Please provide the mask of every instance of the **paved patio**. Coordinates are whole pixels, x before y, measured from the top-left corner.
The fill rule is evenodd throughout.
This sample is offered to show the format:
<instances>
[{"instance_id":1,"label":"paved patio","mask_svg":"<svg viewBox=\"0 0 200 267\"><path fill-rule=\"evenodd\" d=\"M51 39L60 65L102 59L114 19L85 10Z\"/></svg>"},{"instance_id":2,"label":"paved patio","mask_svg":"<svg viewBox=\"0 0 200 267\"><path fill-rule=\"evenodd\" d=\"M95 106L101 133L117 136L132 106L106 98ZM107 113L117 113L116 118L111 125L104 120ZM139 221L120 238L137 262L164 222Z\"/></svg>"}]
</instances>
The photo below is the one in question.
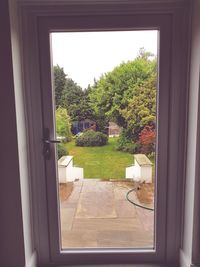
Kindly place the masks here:
<instances>
[{"instance_id":1,"label":"paved patio","mask_svg":"<svg viewBox=\"0 0 200 267\"><path fill-rule=\"evenodd\" d=\"M153 238L154 212L150 211L134 206L126 200L126 195L127 191L135 186L133 182L119 181L121 182L111 181L103 181L96 179L85 179L82 181L78 181L60 186L60 202L62 247L65 248L108 248L112 247L131 248L153 248ZM153 185L142 185L141 190L137 193L131 193L131 199L139 203L144 202L148 207L153 205Z\"/></svg>"}]
</instances>

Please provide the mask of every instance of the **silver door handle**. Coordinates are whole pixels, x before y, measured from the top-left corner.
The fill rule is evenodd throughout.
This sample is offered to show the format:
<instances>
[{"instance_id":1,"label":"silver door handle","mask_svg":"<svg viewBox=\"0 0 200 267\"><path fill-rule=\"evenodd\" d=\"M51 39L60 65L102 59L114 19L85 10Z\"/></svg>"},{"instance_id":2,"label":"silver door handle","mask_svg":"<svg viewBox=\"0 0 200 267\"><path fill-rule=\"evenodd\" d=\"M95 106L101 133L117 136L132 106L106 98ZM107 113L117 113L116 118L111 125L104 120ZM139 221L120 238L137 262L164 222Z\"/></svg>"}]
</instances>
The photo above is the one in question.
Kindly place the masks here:
<instances>
[{"instance_id":1,"label":"silver door handle","mask_svg":"<svg viewBox=\"0 0 200 267\"><path fill-rule=\"evenodd\" d=\"M43 139L43 140L45 144L56 143L61 143L61 141L59 140L55 140Z\"/></svg>"},{"instance_id":2,"label":"silver door handle","mask_svg":"<svg viewBox=\"0 0 200 267\"><path fill-rule=\"evenodd\" d=\"M51 144L61 143L61 141L57 140L53 140L49 139L50 137L50 133L49 128L44 128L44 135L43 140L42 138L44 144L43 147L43 154L46 160L50 160L51 158Z\"/></svg>"}]
</instances>

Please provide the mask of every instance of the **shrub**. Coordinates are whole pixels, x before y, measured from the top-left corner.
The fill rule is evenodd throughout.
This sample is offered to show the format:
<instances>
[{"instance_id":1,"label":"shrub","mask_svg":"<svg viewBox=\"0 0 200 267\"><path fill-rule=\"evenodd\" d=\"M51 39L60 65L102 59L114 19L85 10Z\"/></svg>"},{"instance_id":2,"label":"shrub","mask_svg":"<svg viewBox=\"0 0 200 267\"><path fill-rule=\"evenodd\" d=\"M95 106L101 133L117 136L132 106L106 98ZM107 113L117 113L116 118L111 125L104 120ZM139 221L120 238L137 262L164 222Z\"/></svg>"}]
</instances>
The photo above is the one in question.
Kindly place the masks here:
<instances>
[{"instance_id":1,"label":"shrub","mask_svg":"<svg viewBox=\"0 0 200 267\"><path fill-rule=\"evenodd\" d=\"M56 111L56 129L57 135L65 138L65 142L67 142L71 141L72 137L71 128L70 118L68 114L66 109L59 107Z\"/></svg>"},{"instance_id":2,"label":"shrub","mask_svg":"<svg viewBox=\"0 0 200 267\"><path fill-rule=\"evenodd\" d=\"M137 143L128 143L123 147L122 151L127 152L131 154L135 154L139 152L140 148L140 145Z\"/></svg>"},{"instance_id":3,"label":"shrub","mask_svg":"<svg viewBox=\"0 0 200 267\"><path fill-rule=\"evenodd\" d=\"M100 132L96 132L91 130L89 130L76 137L75 144L78 146L83 146L87 147L92 146L102 146L107 144L108 140L108 136Z\"/></svg>"},{"instance_id":4,"label":"shrub","mask_svg":"<svg viewBox=\"0 0 200 267\"><path fill-rule=\"evenodd\" d=\"M62 156L64 156L68 155L68 152L63 143L58 143L57 146L57 156L59 160Z\"/></svg>"},{"instance_id":5,"label":"shrub","mask_svg":"<svg viewBox=\"0 0 200 267\"><path fill-rule=\"evenodd\" d=\"M119 138L117 142L117 146L116 149L119 150L123 150L125 146L129 143L130 143L130 139L129 141L127 137L126 131L124 128L120 134Z\"/></svg>"},{"instance_id":6,"label":"shrub","mask_svg":"<svg viewBox=\"0 0 200 267\"><path fill-rule=\"evenodd\" d=\"M156 134L155 133L155 129L151 126L146 125L140 133L139 136L139 143L141 147L140 151L143 153L149 154L155 151L155 138Z\"/></svg>"},{"instance_id":7,"label":"shrub","mask_svg":"<svg viewBox=\"0 0 200 267\"><path fill-rule=\"evenodd\" d=\"M118 150L130 153L131 154L135 154L139 152L140 150L140 145L137 143L128 142L124 144L122 145L124 146L118 146L117 145L116 150Z\"/></svg>"},{"instance_id":8,"label":"shrub","mask_svg":"<svg viewBox=\"0 0 200 267\"><path fill-rule=\"evenodd\" d=\"M138 153L139 149L140 149L140 145L137 143L135 143L131 142L131 141L128 130L124 129L123 130L120 135L118 140L117 143L116 149L122 151L127 152L133 154Z\"/></svg>"}]
</instances>

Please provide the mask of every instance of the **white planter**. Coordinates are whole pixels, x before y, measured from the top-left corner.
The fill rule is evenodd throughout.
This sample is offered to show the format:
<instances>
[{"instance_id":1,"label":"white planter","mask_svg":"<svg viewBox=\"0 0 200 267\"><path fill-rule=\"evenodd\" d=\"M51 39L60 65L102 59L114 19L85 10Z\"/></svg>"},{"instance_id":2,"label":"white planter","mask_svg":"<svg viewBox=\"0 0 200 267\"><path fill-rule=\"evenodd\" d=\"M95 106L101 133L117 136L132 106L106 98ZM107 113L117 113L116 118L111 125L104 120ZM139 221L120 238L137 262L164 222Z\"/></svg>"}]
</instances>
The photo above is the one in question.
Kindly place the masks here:
<instances>
[{"instance_id":1,"label":"white planter","mask_svg":"<svg viewBox=\"0 0 200 267\"><path fill-rule=\"evenodd\" d=\"M134 161L134 165L126 168L126 178L130 178L134 180L135 181L139 182L152 183L152 164L151 162L145 154L137 154L135 155L134 156L135 160Z\"/></svg>"},{"instance_id":2,"label":"white planter","mask_svg":"<svg viewBox=\"0 0 200 267\"><path fill-rule=\"evenodd\" d=\"M68 182L73 181L76 179L83 179L84 177L83 172L83 168L75 167L73 165L73 156L62 156L58 161L58 171L59 183L64 183Z\"/></svg>"}]
</instances>

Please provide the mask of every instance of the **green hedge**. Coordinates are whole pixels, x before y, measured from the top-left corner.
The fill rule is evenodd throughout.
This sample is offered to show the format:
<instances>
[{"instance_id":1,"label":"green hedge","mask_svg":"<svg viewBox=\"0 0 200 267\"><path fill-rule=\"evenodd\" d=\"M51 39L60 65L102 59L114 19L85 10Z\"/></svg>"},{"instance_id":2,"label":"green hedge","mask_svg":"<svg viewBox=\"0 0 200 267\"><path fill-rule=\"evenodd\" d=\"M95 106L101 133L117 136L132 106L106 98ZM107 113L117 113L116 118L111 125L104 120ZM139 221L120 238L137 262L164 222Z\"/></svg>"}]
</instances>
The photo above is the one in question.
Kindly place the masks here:
<instances>
[{"instance_id":1,"label":"green hedge","mask_svg":"<svg viewBox=\"0 0 200 267\"><path fill-rule=\"evenodd\" d=\"M63 143L58 143L57 146L57 156L59 160L62 156L67 156L68 154L68 152Z\"/></svg>"},{"instance_id":2,"label":"green hedge","mask_svg":"<svg viewBox=\"0 0 200 267\"><path fill-rule=\"evenodd\" d=\"M90 147L93 146L102 146L107 144L108 140L108 136L100 132L96 132L91 130L89 130L76 137L75 142L76 146Z\"/></svg>"},{"instance_id":3,"label":"green hedge","mask_svg":"<svg viewBox=\"0 0 200 267\"><path fill-rule=\"evenodd\" d=\"M140 150L140 144L131 142L129 137L127 133L128 131L124 129L121 133L117 142L116 150L127 152L133 154L135 154L139 152Z\"/></svg>"}]
</instances>

